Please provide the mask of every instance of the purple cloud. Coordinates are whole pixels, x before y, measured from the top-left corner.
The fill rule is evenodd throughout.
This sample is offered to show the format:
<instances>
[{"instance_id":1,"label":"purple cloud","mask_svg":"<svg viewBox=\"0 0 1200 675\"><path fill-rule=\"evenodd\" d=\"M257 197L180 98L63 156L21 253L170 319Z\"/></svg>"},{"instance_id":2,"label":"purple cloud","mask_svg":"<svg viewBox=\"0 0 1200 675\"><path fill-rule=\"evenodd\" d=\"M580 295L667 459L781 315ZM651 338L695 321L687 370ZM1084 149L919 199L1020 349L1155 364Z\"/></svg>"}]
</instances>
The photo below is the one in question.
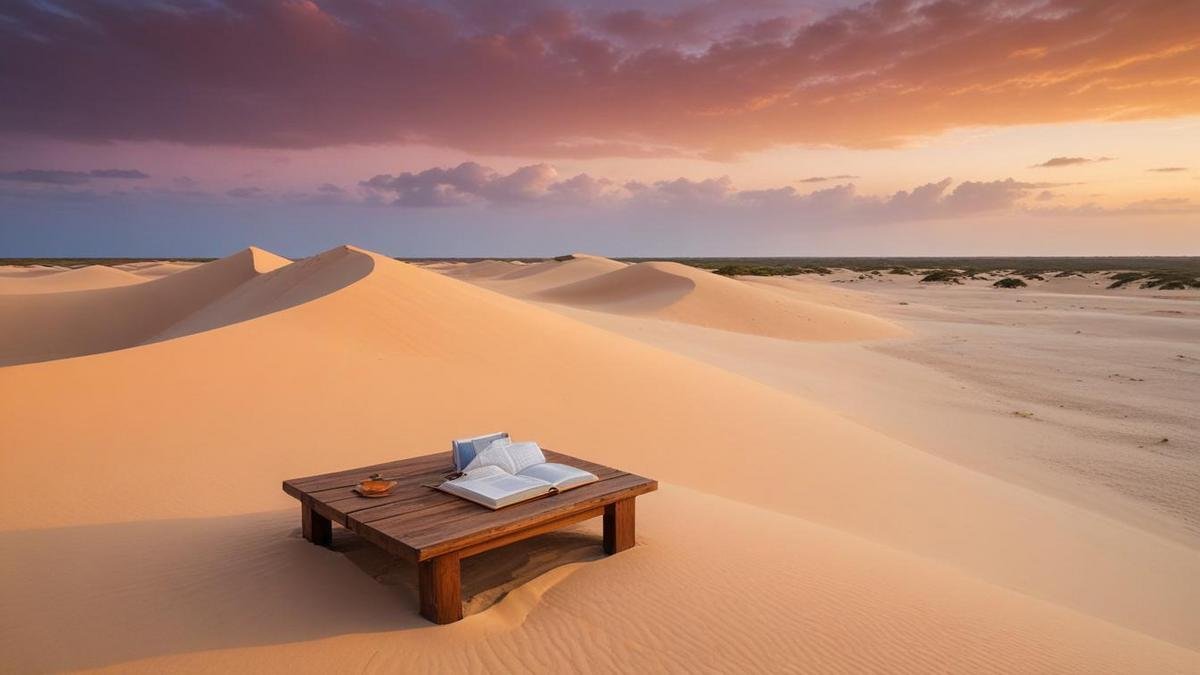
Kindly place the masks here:
<instances>
[{"instance_id":1,"label":"purple cloud","mask_svg":"<svg viewBox=\"0 0 1200 675\"><path fill-rule=\"evenodd\" d=\"M1041 163L1033 165L1031 168L1056 168L1091 163L1113 161L1115 158L1103 156L1096 158L1074 157L1064 157L1055 157Z\"/></svg>"},{"instance_id":2,"label":"purple cloud","mask_svg":"<svg viewBox=\"0 0 1200 675\"><path fill-rule=\"evenodd\" d=\"M779 145L811 143L873 148L965 126L1066 122L1122 115L1143 118L1195 115L1200 104L1188 86L1161 86L1200 64L1194 43L1200 3L1153 0L1044 0L1040 2L887 0L822 11L771 2L740 3L715 0L670 9L600 8L600 3L325 0L166 0L148 1L7 0L0 25L1 133L82 141L145 141L306 148L359 143L420 143L509 156L681 155L723 157Z\"/></svg>"},{"instance_id":3,"label":"purple cloud","mask_svg":"<svg viewBox=\"0 0 1200 675\"><path fill-rule=\"evenodd\" d=\"M102 169L84 171L26 169L12 171L0 172L0 180L16 182L49 184L56 185L77 185L89 182L93 178L134 179L144 179L150 176L138 170Z\"/></svg>"},{"instance_id":4,"label":"purple cloud","mask_svg":"<svg viewBox=\"0 0 1200 675\"><path fill-rule=\"evenodd\" d=\"M816 176L799 179L798 182L803 183L817 183L838 180L853 180L859 178L859 176L851 175L846 175L823 176Z\"/></svg>"}]
</instances>

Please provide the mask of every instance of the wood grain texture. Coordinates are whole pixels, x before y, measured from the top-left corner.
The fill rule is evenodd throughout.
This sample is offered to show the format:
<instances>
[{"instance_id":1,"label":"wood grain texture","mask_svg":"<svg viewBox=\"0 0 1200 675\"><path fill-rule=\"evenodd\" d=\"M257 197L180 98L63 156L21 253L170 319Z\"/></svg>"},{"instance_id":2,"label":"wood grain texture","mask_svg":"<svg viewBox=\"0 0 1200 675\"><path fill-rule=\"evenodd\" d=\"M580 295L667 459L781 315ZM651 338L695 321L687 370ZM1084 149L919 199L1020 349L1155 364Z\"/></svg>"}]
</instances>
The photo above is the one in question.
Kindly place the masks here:
<instances>
[{"instance_id":1,"label":"wood grain texture","mask_svg":"<svg viewBox=\"0 0 1200 675\"><path fill-rule=\"evenodd\" d=\"M632 496L606 505L603 512L603 525L604 549L607 554L614 554L632 548L635 544L635 500Z\"/></svg>"},{"instance_id":2,"label":"wood grain texture","mask_svg":"<svg viewBox=\"0 0 1200 675\"><path fill-rule=\"evenodd\" d=\"M418 567L418 575L420 602L420 613L427 619L438 624L452 623L463 618L461 598L461 568L459 554L449 553L421 562Z\"/></svg>"}]
</instances>

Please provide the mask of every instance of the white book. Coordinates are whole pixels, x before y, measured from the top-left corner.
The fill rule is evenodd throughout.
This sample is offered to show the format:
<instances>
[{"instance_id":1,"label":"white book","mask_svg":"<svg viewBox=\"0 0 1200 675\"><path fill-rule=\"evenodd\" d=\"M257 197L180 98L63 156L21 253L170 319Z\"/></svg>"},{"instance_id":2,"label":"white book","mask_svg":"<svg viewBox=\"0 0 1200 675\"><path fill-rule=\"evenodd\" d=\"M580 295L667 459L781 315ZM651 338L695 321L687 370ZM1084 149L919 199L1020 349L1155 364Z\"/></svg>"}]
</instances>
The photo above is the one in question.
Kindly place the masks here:
<instances>
[{"instance_id":1,"label":"white book","mask_svg":"<svg viewBox=\"0 0 1200 675\"><path fill-rule=\"evenodd\" d=\"M494 443L476 455L459 477L443 482L438 489L493 509L499 508L554 492L562 491L597 481L598 477L589 472L563 464L547 462L539 446L532 442L511 443L506 441Z\"/></svg>"}]
</instances>

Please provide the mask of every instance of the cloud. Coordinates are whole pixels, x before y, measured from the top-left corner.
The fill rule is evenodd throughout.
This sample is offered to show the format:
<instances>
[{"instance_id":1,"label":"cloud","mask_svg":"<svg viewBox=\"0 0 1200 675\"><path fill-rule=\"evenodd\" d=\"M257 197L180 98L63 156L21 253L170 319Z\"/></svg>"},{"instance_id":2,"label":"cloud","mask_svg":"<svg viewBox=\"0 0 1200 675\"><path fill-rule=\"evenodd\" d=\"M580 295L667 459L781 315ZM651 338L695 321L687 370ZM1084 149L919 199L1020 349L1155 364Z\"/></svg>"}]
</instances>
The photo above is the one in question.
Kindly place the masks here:
<instances>
[{"instance_id":1,"label":"cloud","mask_svg":"<svg viewBox=\"0 0 1200 675\"><path fill-rule=\"evenodd\" d=\"M50 170L34 169L23 169L14 171L0 172L0 180L17 182L50 184L55 185L77 185L89 182L93 178L138 179L144 179L150 176L138 170L106 169L101 169L86 171Z\"/></svg>"},{"instance_id":2,"label":"cloud","mask_svg":"<svg viewBox=\"0 0 1200 675\"><path fill-rule=\"evenodd\" d=\"M1024 182L1011 179L954 183L950 177L884 196L860 195L853 184L844 184L804 193L791 186L739 191L728 176L700 179L682 177L648 183L630 181L623 184L582 173L561 181L555 168L544 163L520 167L506 174L470 161L451 168L436 167L419 172L377 175L359 184L370 193L388 195L393 205L404 207L450 207L471 205L598 206L638 209L698 210L749 210L777 215L821 215L853 221L888 221L959 217L1013 209L1040 190L1062 186L1067 183Z\"/></svg>"},{"instance_id":3,"label":"cloud","mask_svg":"<svg viewBox=\"0 0 1200 675\"><path fill-rule=\"evenodd\" d=\"M1031 168L1056 168L1083 164L1113 161L1115 158L1103 156L1096 158L1074 157L1054 157L1042 163L1033 165Z\"/></svg>"},{"instance_id":4,"label":"cloud","mask_svg":"<svg viewBox=\"0 0 1200 675\"><path fill-rule=\"evenodd\" d=\"M89 175L93 177L137 180L146 179L151 176L139 170L113 169L99 169L90 171Z\"/></svg>"},{"instance_id":5,"label":"cloud","mask_svg":"<svg viewBox=\"0 0 1200 675\"><path fill-rule=\"evenodd\" d=\"M772 3L704 2L667 12L636 8L608 11L547 0L529 5L505 3L252 0L125 2L13 0L6 3L0 33L1 133L86 141L147 141L295 148L364 143L421 143L492 155L556 157L683 154L720 158L779 145L892 146L952 128L1091 120L1175 117L1200 114L1196 78L1200 63L1194 27L1200 23L1200 3L1153 0L1041 0L1037 2L884 0L814 15L813 10Z\"/></svg>"},{"instance_id":6,"label":"cloud","mask_svg":"<svg viewBox=\"0 0 1200 675\"><path fill-rule=\"evenodd\" d=\"M479 203L505 205L546 201L561 203L589 203L598 199L613 186L611 182L581 174L565 180L558 180L558 172L553 166L544 163L519 167L506 175L474 162L465 162L453 168L431 168L418 173L406 172L395 175L381 174L360 183L362 187L379 192L395 194L393 200L396 205L415 207L445 207Z\"/></svg>"},{"instance_id":7,"label":"cloud","mask_svg":"<svg viewBox=\"0 0 1200 675\"><path fill-rule=\"evenodd\" d=\"M851 180L859 178L859 176L851 175L836 175L832 176L815 176L801 179L797 182L804 183L815 183L826 182L836 180Z\"/></svg>"},{"instance_id":8,"label":"cloud","mask_svg":"<svg viewBox=\"0 0 1200 675\"><path fill-rule=\"evenodd\" d=\"M680 178L655 182L650 190L639 190L639 199L654 199L674 203L684 202L689 203L706 203L722 201L734 194L732 180L727 176L696 181L685 178Z\"/></svg>"},{"instance_id":9,"label":"cloud","mask_svg":"<svg viewBox=\"0 0 1200 675\"><path fill-rule=\"evenodd\" d=\"M1031 214L1054 217L1095 217L1168 216L1188 215L1200 213L1200 204L1189 198L1181 197L1165 197L1146 200L1141 200L1122 205L1106 207L1091 203L1070 207L1043 208L1030 210Z\"/></svg>"},{"instance_id":10,"label":"cloud","mask_svg":"<svg viewBox=\"0 0 1200 675\"><path fill-rule=\"evenodd\" d=\"M226 191L227 196L239 199L257 199L266 197L267 193L262 189L256 186L246 186L231 189Z\"/></svg>"},{"instance_id":11,"label":"cloud","mask_svg":"<svg viewBox=\"0 0 1200 675\"><path fill-rule=\"evenodd\" d=\"M0 172L0 180L17 182L50 184L57 185L76 185L88 182L90 178L88 172L55 170L23 169L14 171Z\"/></svg>"},{"instance_id":12,"label":"cloud","mask_svg":"<svg viewBox=\"0 0 1200 675\"><path fill-rule=\"evenodd\" d=\"M1156 168L1151 168L1146 171L1153 172L1165 173L1184 172L1189 171L1189 168L1185 167L1160 167Z\"/></svg>"}]
</instances>

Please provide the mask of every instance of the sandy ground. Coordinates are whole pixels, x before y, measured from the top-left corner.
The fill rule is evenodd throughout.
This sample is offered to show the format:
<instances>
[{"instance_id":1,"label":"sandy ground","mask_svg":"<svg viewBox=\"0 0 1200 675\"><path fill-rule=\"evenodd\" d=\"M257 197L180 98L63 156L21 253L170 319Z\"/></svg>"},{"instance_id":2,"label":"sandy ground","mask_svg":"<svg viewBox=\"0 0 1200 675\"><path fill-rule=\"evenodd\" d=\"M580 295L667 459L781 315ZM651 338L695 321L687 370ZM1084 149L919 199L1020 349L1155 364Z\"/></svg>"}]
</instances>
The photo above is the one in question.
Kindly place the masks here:
<instances>
[{"instance_id":1,"label":"sandy ground","mask_svg":"<svg viewBox=\"0 0 1200 675\"><path fill-rule=\"evenodd\" d=\"M1158 333L1155 299L1128 301L1128 327L1058 329L1049 308L1018 319L990 289L936 289L845 281L712 279L665 264L634 266L582 256L562 263L411 266L350 247L293 263L256 249L128 285L0 296L0 344L0 426L6 433L0 460L0 668L9 673L109 667L125 671L639 670L973 672L1200 672L1200 558L1187 471L1194 471L1196 424L1178 390L1174 408L1159 410L1167 388L1194 386L1185 368L1172 368L1173 383L1111 379L1095 363L1142 342L1190 354L1189 316L1170 314ZM432 627L417 616L410 570L342 532L328 551L299 539L295 504L278 489L283 478L427 453L457 437L496 429L657 478L664 487L639 501L639 547L611 558L599 558L595 524L482 555L463 570L470 617L448 627ZM1055 407L1046 363L1089 379L1071 409ZM1127 384L1143 386L1125 426L1094 407ZM1124 445L1165 434L1176 457L1161 461L1162 449ZM1122 357L1120 373L1137 378L1133 363L1159 354L1148 349ZM1031 344L1015 341L1006 320L1019 321ZM1110 460L1111 482L1084 470ZM1138 491L1171 478L1156 500ZM1004 376L1027 358L1025 378Z\"/></svg>"}]
</instances>

